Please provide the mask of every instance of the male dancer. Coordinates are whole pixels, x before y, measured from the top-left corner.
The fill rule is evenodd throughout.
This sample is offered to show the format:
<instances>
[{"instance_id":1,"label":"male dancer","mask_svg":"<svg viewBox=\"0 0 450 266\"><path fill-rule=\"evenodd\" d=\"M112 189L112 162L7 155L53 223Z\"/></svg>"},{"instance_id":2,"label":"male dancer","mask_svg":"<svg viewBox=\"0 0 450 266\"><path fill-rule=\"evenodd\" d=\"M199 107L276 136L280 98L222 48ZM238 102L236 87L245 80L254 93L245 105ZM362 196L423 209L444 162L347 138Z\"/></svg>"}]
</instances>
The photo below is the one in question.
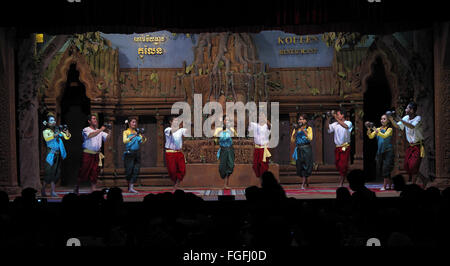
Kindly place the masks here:
<instances>
[{"instance_id":1,"label":"male dancer","mask_svg":"<svg viewBox=\"0 0 450 266\"><path fill-rule=\"evenodd\" d=\"M351 132L353 128L351 121L347 121L345 118L345 109L342 108L336 111L332 110L331 114L337 122L330 124L331 117L328 115L325 123L328 133L334 133L334 141L336 146L335 151L335 163L336 167L340 174L339 183L339 187L342 187L346 176L348 171L348 167L350 154L350 150Z\"/></svg>"},{"instance_id":2,"label":"male dancer","mask_svg":"<svg viewBox=\"0 0 450 266\"><path fill-rule=\"evenodd\" d=\"M74 190L74 193L79 194L79 186L80 182L89 180L91 184L91 190L94 191L96 190L96 185L99 172L99 168L100 156L103 156L100 152L102 145L102 141L106 141L110 135L105 132L106 128L107 127L103 126L98 130L98 120L96 114L90 114L88 117L89 126L83 129L82 133L83 139L83 146L82 162L80 170L79 169L77 184Z\"/></svg>"},{"instance_id":3,"label":"male dancer","mask_svg":"<svg viewBox=\"0 0 450 266\"><path fill-rule=\"evenodd\" d=\"M63 143L62 138L66 140L70 139L71 135L67 129L65 129L61 132L55 127L56 123L55 115L49 112L47 121L48 120L45 124L48 126L43 132L43 137L46 142L48 150L46 158L45 166L45 170L44 183L42 186L41 193L43 197L46 197L46 187L50 182L51 186L51 197L57 197L55 190L55 184L59 179L61 174L61 170L62 160L65 159L67 154Z\"/></svg>"},{"instance_id":4,"label":"male dancer","mask_svg":"<svg viewBox=\"0 0 450 266\"><path fill-rule=\"evenodd\" d=\"M269 142L269 138L271 125L269 119L268 121L264 113L260 113L259 118L259 123L251 122L248 130L249 132L253 131L254 136L253 134L255 145L253 163L253 169L257 177L261 177L264 172L268 170L269 164L268 157L272 157L267 147Z\"/></svg>"},{"instance_id":5,"label":"male dancer","mask_svg":"<svg viewBox=\"0 0 450 266\"><path fill-rule=\"evenodd\" d=\"M137 117L130 117L127 121L128 127L123 133L123 143L127 146L123 156L125 171L126 178L128 182L128 191L131 193L139 193L134 188L134 184L136 181L139 174L141 161L140 149L140 145L146 142L147 138L141 134L136 133L137 123Z\"/></svg>"},{"instance_id":6,"label":"male dancer","mask_svg":"<svg viewBox=\"0 0 450 266\"><path fill-rule=\"evenodd\" d=\"M179 128L178 118L171 116L169 122L171 127L167 127L164 131L165 136L166 140L165 145L165 160L168 171L169 177L174 183L174 191L178 188L179 184L183 179L185 175L185 158L182 152L182 142L183 136L186 136L187 128Z\"/></svg>"},{"instance_id":7,"label":"male dancer","mask_svg":"<svg viewBox=\"0 0 450 266\"><path fill-rule=\"evenodd\" d=\"M405 130L406 134L406 138L409 143L409 147L406 149L404 163L404 167L407 172L409 176L409 182L416 183L419 171L421 160L425 155L423 140L422 121L421 116L416 115L417 109L417 104L414 102L410 102L407 106L405 110L406 115L402 119L401 121L395 121L391 114L388 117L394 127L401 130ZM425 187L427 182L424 178L423 182Z\"/></svg>"}]
</instances>

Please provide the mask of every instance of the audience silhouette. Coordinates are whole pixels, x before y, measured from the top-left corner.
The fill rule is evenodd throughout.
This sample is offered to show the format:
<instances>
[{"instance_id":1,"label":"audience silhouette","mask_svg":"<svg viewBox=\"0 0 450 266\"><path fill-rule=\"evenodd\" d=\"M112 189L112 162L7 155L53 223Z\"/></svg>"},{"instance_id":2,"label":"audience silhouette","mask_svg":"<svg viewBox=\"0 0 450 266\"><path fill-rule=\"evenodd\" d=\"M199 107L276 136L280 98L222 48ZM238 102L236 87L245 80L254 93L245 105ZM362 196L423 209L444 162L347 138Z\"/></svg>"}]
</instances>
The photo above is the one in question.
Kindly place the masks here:
<instances>
[{"instance_id":1,"label":"audience silhouette","mask_svg":"<svg viewBox=\"0 0 450 266\"><path fill-rule=\"evenodd\" d=\"M278 248L316 246L365 246L368 238L378 237L383 245L391 247L404 246L429 246L448 245L450 217L450 187L441 191L435 187L424 189L417 185L406 185L402 175L393 176L394 188L401 193L399 197L377 198L376 194L365 186L364 171L357 169L348 173L349 188L341 187L336 189L336 199L322 200L302 200L287 197L286 193L273 174L268 171L261 176L261 186L250 186L245 189L246 201L206 201L192 193L177 189L174 193L149 194L144 197L142 202L125 202L122 190L116 187L79 195L72 193L66 194L60 203L46 202L36 197L37 190L26 188L11 203L7 193L0 190L0 247L15 246L55 247L64 246L67 239L74 237L79 238L85 246L123 246L177 249L186 247L250 248Z\"/></svg>"}]
</instances>

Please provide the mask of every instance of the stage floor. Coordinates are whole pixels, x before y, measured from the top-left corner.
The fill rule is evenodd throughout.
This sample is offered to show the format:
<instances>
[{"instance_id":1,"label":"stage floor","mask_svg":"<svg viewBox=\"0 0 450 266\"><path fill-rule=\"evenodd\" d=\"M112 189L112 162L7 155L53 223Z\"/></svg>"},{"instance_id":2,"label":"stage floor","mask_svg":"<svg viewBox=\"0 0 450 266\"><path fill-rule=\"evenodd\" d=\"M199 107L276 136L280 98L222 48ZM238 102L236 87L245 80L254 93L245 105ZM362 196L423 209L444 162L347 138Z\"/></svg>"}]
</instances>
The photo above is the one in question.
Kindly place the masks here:
<instances>
[{"instance_id":1,"label":"stage floor","mask_svg":"<svg viewBox=\"0 0 450 266\"><path fill-rule=\"evenodd\" d=\"M285 190L288 197L300 199L314 199L335 198L336 194L337 184L333 183L325 183L323 184L312 184L309 188L302 190L301 185L297 184L282 185ZM211 201L218 200L218 196L227 195L234 195L236 200L245 200L245 188L220 189L200 188L183 188L181 189L187 193L192 193L203 198L205 200ZM123 195L124 201L131 202L142 201L145 195L152 193L157 194L167 192L173 192L173 187L161 187L139 186L134 188L140 192L136 194L128 193L126 187L120 187L124 191ZM376 193L377 197L398 197L400 193L394 190L381 191L382 184L378 183L369 183L365 185ZM56 190L58 197L47 197L48 202L60 202L63 196L73 191L73 187L58 187ZM89 193L89 188L80 187L80 194ZM348 183L344 186L348 188Z\"/></svg>"}]
</instances>

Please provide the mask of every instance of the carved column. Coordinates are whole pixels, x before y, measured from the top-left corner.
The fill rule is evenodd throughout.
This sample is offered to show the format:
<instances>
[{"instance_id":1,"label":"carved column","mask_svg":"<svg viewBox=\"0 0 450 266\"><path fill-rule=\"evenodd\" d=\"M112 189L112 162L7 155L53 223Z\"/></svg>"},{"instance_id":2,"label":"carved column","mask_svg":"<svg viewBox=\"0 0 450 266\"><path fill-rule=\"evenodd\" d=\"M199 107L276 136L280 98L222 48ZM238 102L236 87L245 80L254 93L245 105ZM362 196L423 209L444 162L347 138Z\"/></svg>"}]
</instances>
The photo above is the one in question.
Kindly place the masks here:
<instances>
[{"instance_id":1,"label":"carved column","mask_svg":"<svg viewBox=\"0 0 450 266\"><path fill-rule=\"evenodd\" d=\"M16 157L16 139L15 106L15 78L14 71L15 67L14 62L14 45L15 33L11 30L0 29L0 62L2 71L0 73L0 93L3 97L0 97L0 125L2 129L0 132L0 190L6 191L10 195L17 194L19 191L17 176Z\"/></svg>"},{"instance_id":2,"label":"carved column","mask_svg":"<svg viewBox=\"0 0 450 266\"><path fill-rule=\"evenodd\" d=\"M363 165L363 151L364 135L363 137L364 129L362 111L362 107L358 107L355 111L355 123L353 131L354 131L355 137L355 142L354 147L351 148L355 150L354 165L354 166L362 169Z\"/></svg>"},{"instance_id":3,"label":"carved column","mask_svg":"<svg viewBox=\"0 0 450 266\"><path fill-rule=\"evenodd\" d=\"M450 113L449 109L450 101L450 60L447 59L446 53L450 53L450 43L448 39L450 27L450 23L439 23L434 26L434 71L435 89L434 93L435 115L435 147L436 178L435 183L439 186L450 186L450 163Z\"/></svg>"},{"instance_id":4,"label":"carved column","mask_svg":"<svg viewBox=\"0 0 450 266\"><path fill-rule=\"evenodd\" d=\"M315 142L314 159L315 163L322 165L324 164L323 159L323 120L322 116L318 116L314 121L314 126L313 139Z\"/></svg>"},{"instance_id":5,"label":"carved column","mask_svg":"<svg viewBox=\"0 0 450 266\"><path fill-rule=\"evenodd\" d=\"M103 168L106 169L111 169L111 170L115 168L114 161L114 150L115 152L116 148L114 145L114 138L115 140L114 131L114 123L116 119L114 116L105 116L105 123L110 123L112 126L112 128L109 132L109 136L110 135L108 140L104 142L104 157L105 155Z\"/></svg>"},{"instance_id":6,"label":"carved column","mask_svg":"<svg viewBox=\"0 0 450 266\"><path fill-rule=\"evenodd\" d=\"M164 144L165 140L164 133L164 126L163 122L164 120L164 116L158 115L156 116L157 122L157 135L156 133L157 138L157 142L156 147L157 145L157 155L156 166L159 167L163 167L164 165Z\"/></svg>"},{"instance_id":7,"label":"carved column","mask_svg":"<svg viewBox=\"0 0 450 266\"><path fill-rule=\"evenodd\" d=\"M292 125L295 123L297 123L297 113L289 113L289 123L290 121L289 140L291 137L291 135L294 129ZM290 153L288 154L293 154L296 145L295 144L295 143L290 141ZM291 156L290 158L291 162L293 160Z\"/></svg>"}]
</instances>

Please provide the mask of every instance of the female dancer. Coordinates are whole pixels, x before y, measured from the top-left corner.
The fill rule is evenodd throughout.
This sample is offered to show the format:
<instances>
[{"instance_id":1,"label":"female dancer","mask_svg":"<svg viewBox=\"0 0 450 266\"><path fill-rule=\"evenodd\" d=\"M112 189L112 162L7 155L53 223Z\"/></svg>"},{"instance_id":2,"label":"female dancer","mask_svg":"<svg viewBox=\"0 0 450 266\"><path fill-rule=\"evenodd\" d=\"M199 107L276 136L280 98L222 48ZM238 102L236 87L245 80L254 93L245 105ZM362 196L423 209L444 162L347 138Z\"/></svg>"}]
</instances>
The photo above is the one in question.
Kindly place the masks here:
<instances>
[{"instance_id":1,"label":"female dancer","mask_svg":"<svg viewBox=\"0 0 450 266\"><path fill-rule=\"evenodd\" d=\"M384 183L382 190L391 189L392 187L391 172L394 166L394 154L392 145L391 140L393 131L387 116L385 114L381 116L381 127L376 128L369 122L365 122L367 129L367 134L370 139L374 139L376 137L378 143L378 147L376 155L376 173L377 177L383 177Z\"/></svg>"},{"instance_id":2,"label":"female dancer","mask_svg":"<svg viewBox=\"0 0 450 266\"><path fill-rule=\"evenodd\" d=\"M291 138L291 142L296 142L296 147L293 154L293 158L296 162L297 175L303 178L302 189L309 186L309 182L308 177L311 176L313 165L313 156L312 151L311 142L313 138L313 133L312 128L307 125L307 119L308 119L306 114L301 114L298 119L298 123L292 133Z\"/></svg>"}]
</instances>

